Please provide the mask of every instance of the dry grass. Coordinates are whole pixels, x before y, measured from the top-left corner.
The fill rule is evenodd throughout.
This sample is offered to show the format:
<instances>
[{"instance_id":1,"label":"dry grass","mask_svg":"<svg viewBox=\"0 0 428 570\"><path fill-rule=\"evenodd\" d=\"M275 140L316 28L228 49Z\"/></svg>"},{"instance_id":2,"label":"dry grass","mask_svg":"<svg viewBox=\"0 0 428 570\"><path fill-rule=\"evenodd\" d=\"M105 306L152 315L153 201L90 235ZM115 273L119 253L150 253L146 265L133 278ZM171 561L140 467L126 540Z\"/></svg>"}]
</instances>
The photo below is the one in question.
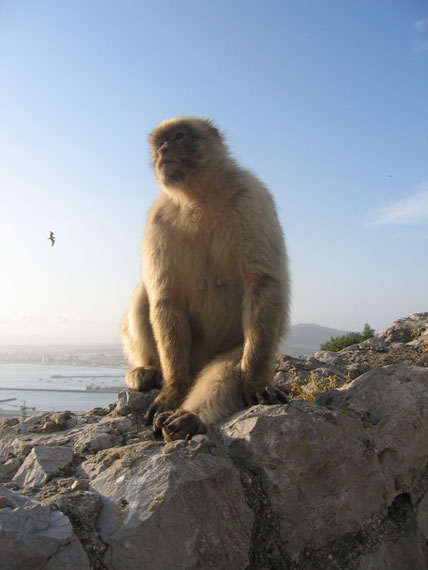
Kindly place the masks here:
<instances>
[{"instance_id":1,"label":"dry grass","mask_svg":"<svg viewBox=\"0 0 428 570\"><path fill-rule=\"evenodd\" d=\"M289 396L293 399L302 400L308 402L314 402L318 395L329 390L345 387L350 381L349 376L345 383L338 384L338 378L335 374L327 377L318 378L313 374L311 374L307 383L303 384L296 380L291 384Z\"/></svg>"}]
</instances>

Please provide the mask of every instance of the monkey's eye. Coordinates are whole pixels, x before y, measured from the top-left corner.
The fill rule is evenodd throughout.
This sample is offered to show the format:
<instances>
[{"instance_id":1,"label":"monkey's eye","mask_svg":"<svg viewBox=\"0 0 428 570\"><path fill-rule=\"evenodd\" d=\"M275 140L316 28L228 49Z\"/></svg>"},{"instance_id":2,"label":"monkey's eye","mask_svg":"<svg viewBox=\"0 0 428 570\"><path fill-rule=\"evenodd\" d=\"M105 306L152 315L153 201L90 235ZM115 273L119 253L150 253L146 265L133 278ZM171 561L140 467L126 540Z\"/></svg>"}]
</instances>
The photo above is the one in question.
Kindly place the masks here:
<instances>
[{"instance_id":1,"label":"monkey's eye","mask_svg":"<svg viewBox=\"0 0 428 570\"><path fill-rule=\"evenodd\" d=\"M178 132L177 132L174 138L175 141L178 141L184 138L185 134L184 132L180 131Z\"/></svg>"}]
</instances>

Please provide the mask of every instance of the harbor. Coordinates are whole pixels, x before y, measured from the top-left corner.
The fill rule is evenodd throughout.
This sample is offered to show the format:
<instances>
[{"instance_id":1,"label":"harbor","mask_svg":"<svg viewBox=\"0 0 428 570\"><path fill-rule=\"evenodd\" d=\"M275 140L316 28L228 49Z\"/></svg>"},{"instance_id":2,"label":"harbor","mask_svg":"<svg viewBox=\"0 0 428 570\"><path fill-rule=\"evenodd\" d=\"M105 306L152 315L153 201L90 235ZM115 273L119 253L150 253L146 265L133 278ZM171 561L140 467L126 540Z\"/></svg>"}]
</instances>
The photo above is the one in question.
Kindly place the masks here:
<instances>
[{"instance_id":1,"label":"harbor","mask_svg":"<svg viewBox=\"0 0 428 570\"><path fill-rule=\"evenodd\" d=\"M1 364L0 369L0 417L21 417L22 408L26 408L27 415L34 412L71 410L72 411L86 411L95 407L106 407L116 399L117 395L125 386L125 369L108 367L69 366L34 364Z\"/></svg>"}]
</instances>

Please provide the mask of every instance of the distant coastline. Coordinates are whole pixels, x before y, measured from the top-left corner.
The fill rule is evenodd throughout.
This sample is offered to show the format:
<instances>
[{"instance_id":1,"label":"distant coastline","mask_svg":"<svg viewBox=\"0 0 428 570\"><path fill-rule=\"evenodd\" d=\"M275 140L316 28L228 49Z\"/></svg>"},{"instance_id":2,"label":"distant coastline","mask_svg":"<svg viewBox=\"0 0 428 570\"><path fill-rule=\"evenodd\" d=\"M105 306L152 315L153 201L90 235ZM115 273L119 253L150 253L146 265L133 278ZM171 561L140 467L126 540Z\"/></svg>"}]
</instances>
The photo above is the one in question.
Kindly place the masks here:
<instances>
[{"instance_id":1,"label":"distant coastline","mask_svg":"<svg viewBox=\"0 0 428 570\"><path fill-rule=\"evenodd\" d=\"M27 415L33 411L60 411L64 410L85 411L95 407L106 407L116 399L118 393L124 388L126 369L120 369L116 367L54 364L47 366L40 363L34 364L26 363L0 363L0 406L4 411L13 412L17 417L23 414Z\"/></svg>"},{"instance_id":2,"label":"distant coastline","mask_svg":"<svg viewBox=\"0 0 428 570\"><path fill-rule=\"evenodd\" d=\"M120 345L102 345L98 344L81 346L77 345L44 345L0 345L0 364L42 364L46 366L55 366L59 365L72 366L101 367L124 369L128 368L128 364L124 356Z\"/></svg>"},{"instance_id":3,"label":"distant coastline","mask_svg":"<svg viewBox=\"0 0 428 570\"><path fill-rule=\"evenodd\" d=\"M61 392L84 393L119 393L126 386L121 386L120 388L110 387L102 387L95 389L66 389L68 388L61 389L39 388L28 388L6 387L0 387L0 390L18 391L29 392Z\"/></svg>"}]
</instances>

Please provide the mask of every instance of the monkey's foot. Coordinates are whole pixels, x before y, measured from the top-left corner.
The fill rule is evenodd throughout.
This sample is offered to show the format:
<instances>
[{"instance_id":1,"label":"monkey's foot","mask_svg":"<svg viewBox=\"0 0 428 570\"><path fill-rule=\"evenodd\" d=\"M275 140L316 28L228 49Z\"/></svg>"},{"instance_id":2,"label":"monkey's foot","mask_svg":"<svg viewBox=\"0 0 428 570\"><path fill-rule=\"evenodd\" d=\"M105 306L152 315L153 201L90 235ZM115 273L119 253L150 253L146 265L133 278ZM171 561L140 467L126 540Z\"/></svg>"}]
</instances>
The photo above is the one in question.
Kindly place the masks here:
<instances>
[{"instance_id":1,"label":"monkey's foot","mask_svg":"<svg viewBox=\"0 0 428 570\"><path fill-rule=\"evenodd\" d=\"M156 416L154 422L154 428L155 436L162 433L166 442L182 439L191 439L194 435L206 433L207 427L196 414L181 409L175 412L166 412Z\"/></svg>"},{"instance_id":2,"label":"monkey's foot","mask_svg":"<svg viewBox=\"0 0 428 570\"><path fill-rule=\"evenodd\" d=\"M162 384L162 376L160 371L156 368L147 366L148 367L137 367L127 373L125 379L126 383L131 389L139 391L148 391L154 388L161 388Z\"/></svg>"},{"instance_id":3,"label":"monkey's foot","mask_svg":"<svg viewBox=\"0 0 428 570\"><path fill-rule=\"evenodd\" d=\"M184 396L178 391L176 389L165 387L162 390L150 406L147 411L144 417L145 417L146 425L150 425L156 416L165 412L173 412L181 405Z\"/></svg>"},{"instance_id":4,"label":"monkey's foot","mask_svg":"<svg viewBox=\"0 0 428 570\"><path fill-rule=\"evenodd\" d=\"M259 404L265 405L286 404L290 402L286 394L279 388L274 386L268 385L252 394L252 395L245 398L245 401L248 406Z\"/></svg>"}]
</instances>

